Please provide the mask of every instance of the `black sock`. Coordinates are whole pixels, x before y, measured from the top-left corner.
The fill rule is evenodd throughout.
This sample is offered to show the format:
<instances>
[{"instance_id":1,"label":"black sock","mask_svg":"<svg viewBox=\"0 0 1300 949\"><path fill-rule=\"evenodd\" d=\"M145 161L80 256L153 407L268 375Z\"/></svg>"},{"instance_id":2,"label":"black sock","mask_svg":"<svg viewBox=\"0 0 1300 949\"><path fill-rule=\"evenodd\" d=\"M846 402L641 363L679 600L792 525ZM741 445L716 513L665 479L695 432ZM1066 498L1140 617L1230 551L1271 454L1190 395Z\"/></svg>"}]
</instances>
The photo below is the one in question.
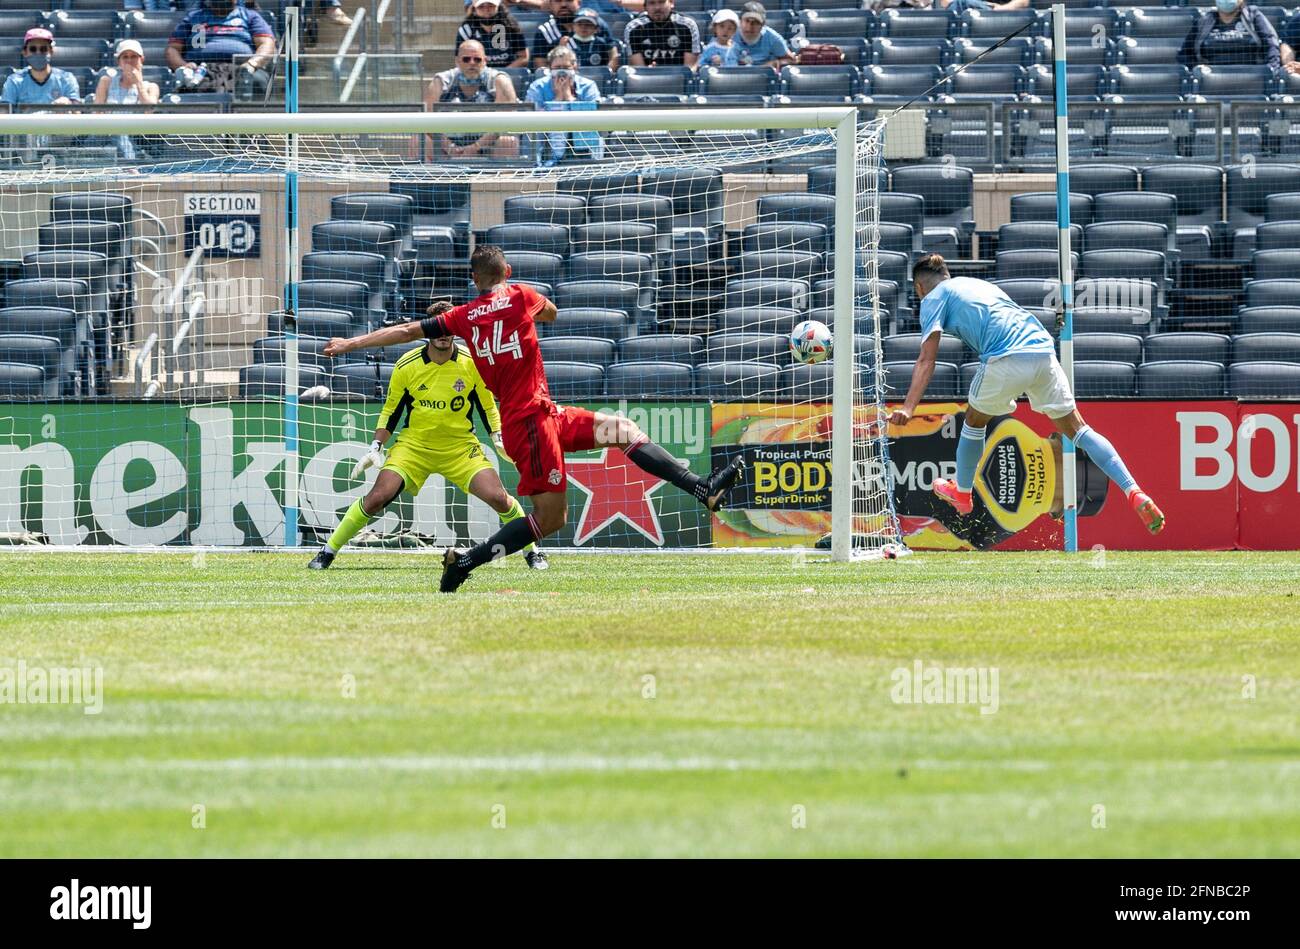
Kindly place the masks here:
<instances>
[{"instance_id":1,"label":"black sock","mask_svg":"<svg viewBox=\"0 0 1300 949\"><path fill-rule=\"evenodd\" d=\"M515 520L501 527L496 533L461 556L458 562L460 566L473 569L482 565L499 556L504 557L521 550L530 543L540 539L534 536L532 516L527 516Z\"/></svg>"},{"instance_id":2,"label":"black sock","mask_svg":"<svg viewBox=\"0 0 1300 949\"><path fill-rule=\"evenodd\" d=\"M707 486L705 480L696 475L659 445L647 440L625 452L626 456L640 468L675 485L702 502L707 498Z\"/></svg>"}]
</instances>

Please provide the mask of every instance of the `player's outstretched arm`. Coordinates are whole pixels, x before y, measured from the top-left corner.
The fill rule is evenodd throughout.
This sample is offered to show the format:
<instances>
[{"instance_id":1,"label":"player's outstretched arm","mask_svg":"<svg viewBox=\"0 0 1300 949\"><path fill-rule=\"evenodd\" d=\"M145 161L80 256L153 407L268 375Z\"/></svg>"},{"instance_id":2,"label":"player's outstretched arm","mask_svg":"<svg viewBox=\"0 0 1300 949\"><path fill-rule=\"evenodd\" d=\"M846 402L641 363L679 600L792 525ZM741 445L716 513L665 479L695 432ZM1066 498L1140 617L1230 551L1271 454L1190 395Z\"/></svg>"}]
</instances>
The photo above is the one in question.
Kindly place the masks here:
<instances>
[{"instance_id":1,"label":"player's outstretched arm","mask_svg":"<svg viewBox=\"0 0 1300 949\"><path fill-rule=\"evenodd\" d=\"M390 345L412 342L423 338L424 334L419 322L411 322L381 328L359 336L348 338L331 338L324 348L324 354L331 357L366 348L380 348Z\"/></svg>"},{"instance_id":2,"label":"player's outstretched arm","mask_svg":"<svg viewBox=\"0 0 1300 949\"><path fill-rule=\"evenodd\" d=\"M558 310L554 302L544 297L544 304L540 311L534 317L534 321L545 323L553 322L557 319Z\"/></svg>"},{"instance_id":3,"label":"player's outstretched arm","mask_svg":"<svg viewBox=\"0 0 1300 949\"><path fill-rule=\"evenodd\" d=\"M933 374L937 357L941 333L936 331L931 333L923 343L915 364L908 393L902 406L892 412L889 418L889 422L896 425L903 425L911 418L921 400Z\"/></svg>"}]
</instances>

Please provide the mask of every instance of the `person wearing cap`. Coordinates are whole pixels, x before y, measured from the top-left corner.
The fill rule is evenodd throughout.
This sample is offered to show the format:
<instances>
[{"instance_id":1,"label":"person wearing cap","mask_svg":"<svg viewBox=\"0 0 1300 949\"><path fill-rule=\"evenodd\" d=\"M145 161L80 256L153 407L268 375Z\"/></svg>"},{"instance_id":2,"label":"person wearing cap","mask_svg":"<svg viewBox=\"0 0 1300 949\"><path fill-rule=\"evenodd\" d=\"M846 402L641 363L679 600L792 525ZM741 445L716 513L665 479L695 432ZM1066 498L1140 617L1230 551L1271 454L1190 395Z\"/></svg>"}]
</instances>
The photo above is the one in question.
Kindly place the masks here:
<instances>
[{"instance_id":1,"label":"person wearing cap","mask_svg":"<svg viewBox=\"0 0 1300 949\"><path fill-rule=\"evenodd\" d=\"M717 66L721 67L737 65L738 50L733 40L739 26L739 17L732 9L721 9L714 14L711 21L713 38L702 50L699 60L699 66Z\"/></svg>"},{"instance_id":2,"label":"person wearing cap","mask_svg":"<svg viewBox=\"0 0 1300 949\"><path fill-rule=\"evenodd\" d=\"M192 9L176 23L166 51L166 65L173 70L197 70L200 62L207 68L207 74L202 84L183 91L214 92L234 92L237 80L249 83L255 91L265 91L270 80L263 66L274 58L276 51L275 36L268 22L257 10L248 8L239 0L203 0L200 5Z\"/></svg>"},{"instance_id":3,"label":"person wearing cap","mask_svg":"<svg viewBox=\"0 0 1300 949\"><path fill-rule=\"evenodd\" d=\"M427 110L435 103L518 103L513 84L507 75L487 66L485 49L477 39L460 42L457 52L457 66L436 74L427 87L424 99ZM518 156L519 144L517 136L492 133L470 133L462 135L437 135L439 153L452 158L481 156L499 158Z\"/></svg>"},{"instance_id":4,"label":"person wearing cap","mask_svg":"<svg viewBox=\"0 0 1300 949\"><path fill-rule=\"evenodd\" d=\"M140 104L149 105L156 104L159 100L160 91L158 85L143 78L144 52L140 43L132 39L125 39L118 42L115 51L116 69L108 71L100 77L94 93L95 104L131 105ZM112 140L117 147L120 157L129 160L136 158L135 148L130 136L116 136Z\"/></svg>"},{"instance_id":5,"label":"person wearing cap","mask_svg":"<svg viewBox=\"0 0 1300 949\"><path fill-rule=\"evenodd\" d=\"M618 68L620 59L618 43L606 32L600 30L602 21L599 15L592 7L582 7L575 16L573 23L573 34L567 38L567 44L574 52L579 68L603 65L614 71Z\"/></svg>"},{"instance_id":6,"label":"person wearing cap","mask_svg":"<svg viewBox=\"0 0 1300 949\"><path fill-rule=\"evenodd\" d=\"M549 0L550 18L540 24L534 34L531 49L532 60L534 69L542 69L547 65L550 52L555 46L568 45L570 39L574 34L574 20L579 8L579 0ZM598 16L598 32L607 38L612 43L616 42L605 21Z\"/></svg>"},{"instance_id":7,"label":"person wearing cap","mask_svg":"<svg viewBox=\"0 0 1300 949\"><path fill-rule=\"evenodd\" d=\"M521 26L507 10L501 0L473 0L457 33L458 44L471 40L479 42L485 49L488 66L494 69L528 66L528 50Z\"/></svg>"},{"instance_id":8,"label":"person wearing cap","mask_svg":"<svg viewBox=\"0 0 1300 949\"><path fill-rule=\"evenodd\" d=\"M795 58L784 38L774 30L766 25L766 9L761 3L752 0L743 5L740 14L740 29L736 39L738 65L764 65L779 70L784 66L795 62Z\"/></svg>"},{"instance_id":9,"label":"person wearing cap","mask_svg":"<svg viewBox=\"0 0 1300 949\"><path fill-rule=\"evenodd\" d=\"M701 50L699 30L695 20L675 13L673 0L645 0L645 12L631 20L625 29L624 44L630 54L630 65L638 67L665 65L695 67Z\"/></svg>"},{"instance_id":10,"label":"person wearing cap","mask_svg":"<svg viewBox=\"0 0 1300 949\"><path fill-rule=\"evenodd\" d=\"M50 31L42 28L32 28L25 33L22 50L27 67L9 75L0 91L0 101L10 104L69 104L81 101L79 83L70 72L51 66L55 48L54 36Z\"/></svg>"}]
</instances>

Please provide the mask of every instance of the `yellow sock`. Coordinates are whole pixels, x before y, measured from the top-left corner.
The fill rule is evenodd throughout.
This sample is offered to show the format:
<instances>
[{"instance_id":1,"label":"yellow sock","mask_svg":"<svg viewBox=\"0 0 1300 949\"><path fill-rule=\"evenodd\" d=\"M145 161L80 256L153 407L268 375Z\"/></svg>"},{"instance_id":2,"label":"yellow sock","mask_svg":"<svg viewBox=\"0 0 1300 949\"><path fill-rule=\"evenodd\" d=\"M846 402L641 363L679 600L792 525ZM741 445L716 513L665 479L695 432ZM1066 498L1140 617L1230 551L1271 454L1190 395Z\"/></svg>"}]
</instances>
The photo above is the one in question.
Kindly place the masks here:
<instances>
[{"instance_id":1,"label":"yellow sock","mask_svg":"<svg viewBox=\"0 0 1300 949\"><path fill-rule=\"evenodd\" d=\"M357 499L349 508L336 529L327 540L327 546L336 553L369 523L373 518L366 514L362 508L361 500Z\"/></svg>"},{"instance_id":2,"label":"yellow sock","mask_svg":"<svg viewBox=\"0 0 1300 949\"><path fill-rule=\"evenodd\" d=\"M520 503L516 498L511 497L511 508L506 512L499 515L501 524L504 525L524 516L524 512ZM533 551L535 547L534 543L530 543L522 549L525 553Z\"/></svg>"}]
</instances>

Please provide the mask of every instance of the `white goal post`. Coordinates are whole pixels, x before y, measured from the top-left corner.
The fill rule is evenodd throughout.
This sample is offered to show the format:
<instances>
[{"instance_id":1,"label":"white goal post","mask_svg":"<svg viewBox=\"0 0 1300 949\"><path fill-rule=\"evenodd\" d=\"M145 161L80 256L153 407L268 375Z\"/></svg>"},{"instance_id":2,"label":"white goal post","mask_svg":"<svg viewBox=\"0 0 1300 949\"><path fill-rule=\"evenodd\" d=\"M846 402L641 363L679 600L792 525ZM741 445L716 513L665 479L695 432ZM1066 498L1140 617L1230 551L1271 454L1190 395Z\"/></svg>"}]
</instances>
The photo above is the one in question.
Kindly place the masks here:
<instances>
[{"instance_id":1,"label":"white goal post","mask_svg":"<svg viewBox=\"0 0 1300 949\"><path fill-rule=\"evenodd\" d=\"M883 122L864 123L853 106L830 105L817 107L708 109L688 108L534 112L511 111L170 114L15 114L0 117L0 141L16 136L117 138L127 136L177 143L238 163L242 158L260 168L287 169L289 160L302 182L339 175L339 150L315 145L325 138L368 136L447 136L481 133L529 135L543 133L766 132L770 130L830 134L834 144L825 149L835 168L834 226L827 245L833 257L833 383L831 423L831 484L857 486L866 477L872 480L876 497L869 510L855 510L855 491L830 491L830 556L842 562L900 543L897 518L893 511L884 419L871 416L865 425L856 410L865 402L880 403L882 390L878 375L866 394L859 389L855 351L855 331L863 325L863 308L870 314L875 352L869 354L875 367L880 361L881 318L877 294L864 301L860 280L875 286L876 167L870 168L870 195L863 194L863 142L870 134L874 160L878 161ZM69 181L95 187L94 169L7 171L8 187ZM537 170L514 167L481 171L475 181L496 173L503 182L537 180ZM868 543L863 543L854 515L878 517L885 524ZM286 363L298 366L297 337L285 332ZM855 439L879 443L867 466ZM286 486L296 485L300 460L289 457ZM370 170L382 173L395 167L378 160ZM101 172L101 179L121 182L123 176ZM285 507L297 507L296 498L285 498Z\"/></svg>"}]
</instances>

